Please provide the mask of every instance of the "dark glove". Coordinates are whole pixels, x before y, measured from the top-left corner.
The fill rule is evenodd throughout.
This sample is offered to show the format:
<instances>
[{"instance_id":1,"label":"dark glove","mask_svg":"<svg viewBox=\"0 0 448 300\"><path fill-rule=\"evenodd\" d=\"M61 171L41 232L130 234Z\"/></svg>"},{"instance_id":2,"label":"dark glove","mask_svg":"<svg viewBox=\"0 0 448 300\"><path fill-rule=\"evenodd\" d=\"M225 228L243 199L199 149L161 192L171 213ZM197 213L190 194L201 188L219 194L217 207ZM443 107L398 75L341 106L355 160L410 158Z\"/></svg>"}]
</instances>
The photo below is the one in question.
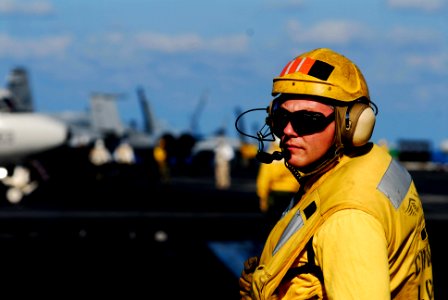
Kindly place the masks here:
<instances>
[{"instance_id":1,"label":"dark glove","mask_svg":"<svg viewBox=\"0 0 448 300\"><path fill-rule=\"evenodd\" d=\"M251 288L253 272L254 272L259 263L259 260L257 256L253 256L255 257L251 257L244 262L244 268L239 279L240 293L240 299L243 300L248 300L252 299L251 296Z\"/></svg>"}]
</instances>

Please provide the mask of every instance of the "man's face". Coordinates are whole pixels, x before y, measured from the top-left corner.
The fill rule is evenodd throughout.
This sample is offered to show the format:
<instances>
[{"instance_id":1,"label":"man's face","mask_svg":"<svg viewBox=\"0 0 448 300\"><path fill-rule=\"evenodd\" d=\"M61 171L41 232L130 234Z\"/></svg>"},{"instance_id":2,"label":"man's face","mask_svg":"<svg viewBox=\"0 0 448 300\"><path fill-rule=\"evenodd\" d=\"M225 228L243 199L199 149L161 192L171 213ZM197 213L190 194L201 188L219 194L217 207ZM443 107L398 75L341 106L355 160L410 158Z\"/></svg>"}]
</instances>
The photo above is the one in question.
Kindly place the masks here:
<instances>
[{"instance_id":1,"label":"man's face","mask_svg":"<svg viewBox=\"0 0 448 300\"><path fill-rule=\"evenodd\" d=\"M300 134L292 127L304 127L306 132L307 123L306 122L307 118L303 118L303 124L299 124L293 126L289 120L282 131L283 135L281 139L284 149L290 153L288 163L297 168L302 168L307 166L321 158L328 150L332 145L334 141L335 131L335 122L333 117L332 120L322 131L309 134L310 133ZM280 109L284 109L286 114L301 111L307 111L313 113L320 113L326 117L333 113L334 109L327 105L313 100L299 99L289 99L282 103ZM290 116L294 119L294 114Z\"/></svg>"}]
</instances>

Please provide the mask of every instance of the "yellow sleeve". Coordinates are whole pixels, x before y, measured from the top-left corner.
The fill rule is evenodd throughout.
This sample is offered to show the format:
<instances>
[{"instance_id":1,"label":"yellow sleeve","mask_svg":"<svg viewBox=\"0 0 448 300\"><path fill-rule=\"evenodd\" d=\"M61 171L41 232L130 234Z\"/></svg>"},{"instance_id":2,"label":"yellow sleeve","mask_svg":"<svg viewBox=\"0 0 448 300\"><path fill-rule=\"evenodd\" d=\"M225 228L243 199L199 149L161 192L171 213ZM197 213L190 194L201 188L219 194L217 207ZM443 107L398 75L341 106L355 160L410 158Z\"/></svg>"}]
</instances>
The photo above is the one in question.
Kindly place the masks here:
<instances>
[{"instance_id":1,"label":"yellow sleeve","mask_svg":"<svg viewBox=\"0 0 448 300\"><path fill-rule=\"evenodd\" d=\"M387 250L387 243L383 227L374 217L360 210L350 209L337 212L327 220L315 235L313 245L316 255L316 262L321 268L323 272L326 291L329 299L352 299L375 300L390 299L389 268Z\"/></svg>"},{"instance_id":2,"label":"yellow sleeve","mask_svg":"<svg viewBox=\"0 0 448 300\"><path fill-rule=\"evenodd\" d=\"M153 151L155 160L158 162L162 162L166 160L166 153L161 147L157 146L156 146Z\"/></svg>"},{"instance_id":3,"label":"yellow sleeve","mask_svg":"<svg viewBox=\"0 0 448 300\"><path fill-rule=\"evenodd\" d=\"M268 196L270 189L270 174L268 169L268 165L261 163L259 167L258 176L257 174L256 183L256 191L258 198L259 196L260 207L261 211L266 212L268 209Z\"/></svg>"}]
</instances>

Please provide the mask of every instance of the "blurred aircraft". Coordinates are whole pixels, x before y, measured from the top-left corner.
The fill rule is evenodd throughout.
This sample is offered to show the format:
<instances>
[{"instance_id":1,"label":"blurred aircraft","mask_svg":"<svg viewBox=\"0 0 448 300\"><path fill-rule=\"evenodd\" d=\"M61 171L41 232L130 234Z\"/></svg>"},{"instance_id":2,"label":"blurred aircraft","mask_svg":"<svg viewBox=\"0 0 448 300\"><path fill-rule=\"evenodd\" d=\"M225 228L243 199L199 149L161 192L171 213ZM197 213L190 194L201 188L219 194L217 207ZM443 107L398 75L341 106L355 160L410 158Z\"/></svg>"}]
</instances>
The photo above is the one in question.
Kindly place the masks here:
<instances>
[{"instance_id":1,"label":"blurred aircraft","mask_svg":"<svg viewBox=\"0 0 448 300\"><path fill-rule=\"evenodd\" d=\"M190 124L190 130L191 134L195 140L195 143L192 149L192 156L200 155L202 151L204 153L208 152L209 154L214 152L218 145L223 142L230 145L234 150L234 151L238 151L240 146L240 139L231 137L227 135L226 131L227 131L224 125L216 129L215 133L210 136L205 137L201 134L199 126L199 120L202 112L208 99L209 91L204 91L201 95L193 113L191 117Z\"/></svg>"},{"instance_id":2,"label":"blurred aircraft","mask_svg":"<svg viewBox=\"0 0 448 300\"><path fill-rule=\"evenodd\" d=\"M145 95L143 88L139 87L137 90L137 94L141 110L143 114L143 129L139 130L135 124L127 125L123 124L117 108L117 102L121 95L117 94L95 92L91 94L90 101L90 105L88 111L83 112L69 111L55 113L51 114L52 117L67 124L71 131L71 138L68 144L72 147L76 147L88 145L93 145L98 139L107 140L125 141L133 148L152 148L158 136L162 134L162 128L156 123L151 111L149 103Z\"/></svg>"},{"instance_id":3,"label":"blurred aircraft","mask_svg":"<svg viewBox=\"0 0 448 300\"><path fill-rule=\"evenodd\" d=\"M35 112L28 74L26 68L18 67L11 70L7 78L6 88L1 90L0 99L0 112L2 116L0 120L0 166L6 166L0 173L0 182L8 186L25 186L35 178L48 171L48 164L54 165L54 161L48 156L54 156L48 152L54 148L58 155L66 151L80 156L102 142L113 157L112 163L123 164L124 158L122 153L127 153L125 161L135 163L151 163L152 155L152 149L160 136L169 130L160 122L156 122L143 88L137 87L137 96L143 116L143 129L137 128L136 122L127 125L122 122L116 102L124 95L108 93L93 92L90 97L88 111L65 111L53 113ZM32 171L28 180L25 171ZM26 169L19 169L15 172L15 166ZM30 165L39 163L43 166L34 166ZM12 175L20 179L11 179ZM36 168L42 171L34 172ZM58 150L59 145L63 151Z\"/></svg>"},{"instance_id":4,"label":"blurred aircraft","mask_svg":"<svg viewBox=\"0 0 448 300\"><path fill-rule=\"evenodd\" d=\"M235 154L235 159L232 160L232 173L237 176L250 173L257 168L257 164L255 158L258 149L258 145L247 141L245 135L239 135L238 137L234 137L228 134L225 121L211 136L203 137L199 132L199 117L205 103L207 94L203 94L199 101L191 120L191 131L196 140L191 152L194 159L197 163L197 169L207 166L211 167L214 166L215 156L215 152L222 143L229 145L233 150ZM241 114L241 110L238 106L235 110L235 116L236 118ZM203 170L201 174L210 174L211 170ZM244 120L240 120L240 126L244 126Z\"/></svg>"},{"instance_id":5,"label":"blurred aircraft","mask_svg":"<svg viewBox=\"0 0 448 300\"><path fill-rule=\"evenodd\" d=\"M117 101L123 96L119 94L96 92L91 93L89 103L89 107L87 111L65 111L53 113L37 113L34 111L33 102L27 71L25 68L14 68L10 73L8 78L7 89L3 90L5 95L0 102L0 111L15 112L29 112L49 120L53 119L53 122L62 123L69 128L70 134L70 138L67 142L68 146L72 147L76 147L94 144L96 140L101 139L105 140L112 137L118 140L126 140L133 148L147 148L153 146L156 138L163 133L164 127L155 121L149 102L142 87L136 89L140 107L143 114L143 130L138 130L136 124L127 125L123 124L117 108Z\"/></svg>"},{"instance_id":6,"label":"blurred aircraft","mask_svg":"<svg viewBox=\"0 0 448 300\"><path fill-rule=\"evenodd\" d=\"M0 164L11 163L16 163L20 161L24 158L32 154L62 145L66 142L69 135L68 127L65 124L45 115L34 113L20 112L14 113L4 112L0 112Z\"/></svg>"},{"instance_id":7,"label":"blurred aircraft","mask_svg":"<svg viewBox=\"0 0 448 300\"><path fill-rule=\"evenodd\" d=\"M37 187L37 183L32 181L29 169L25 167L25 164L30 161L32 156L65 144L70 135L68 126L62 122L43 114L34 112L33 105L29 88L26 70L22 68L15 68L11 72L8 78L6 89L0 89L0 180L4 183L7 188L7 199L11 202L19 202L24 195L28 194Z\"/></svg>"},{"instance_id":8,"label":"blurred aircraft","mask_svg":"<svg viewBox=\"0 0 448 300\"><path fill-rule=\"evenodd\" d=\"M58 147L81 148L87 147L92 148L100 141L106 143L111 153L117 152L114 157L120 157L117 153L123 153L122 149L148 151L154 144L162 127L156 125L148 101L142 88L137 88L137 94L144 120L143 130L139 130L134 126L125 126L121 121L116 102L120 95L108 93L92 93L90 99L90 106L88 111L83 112L69 111L54 113L41 113L35 111L27 69L20 67L16 67L11 70L7 77L6 87L0 90L0 181L7 189L7 199L11 202L20 202L23 197L35 190L40 179L34 180L32 169L39 168L45 174L45 166L37 166L41 154Z\"/></svg>"}]
</instances>

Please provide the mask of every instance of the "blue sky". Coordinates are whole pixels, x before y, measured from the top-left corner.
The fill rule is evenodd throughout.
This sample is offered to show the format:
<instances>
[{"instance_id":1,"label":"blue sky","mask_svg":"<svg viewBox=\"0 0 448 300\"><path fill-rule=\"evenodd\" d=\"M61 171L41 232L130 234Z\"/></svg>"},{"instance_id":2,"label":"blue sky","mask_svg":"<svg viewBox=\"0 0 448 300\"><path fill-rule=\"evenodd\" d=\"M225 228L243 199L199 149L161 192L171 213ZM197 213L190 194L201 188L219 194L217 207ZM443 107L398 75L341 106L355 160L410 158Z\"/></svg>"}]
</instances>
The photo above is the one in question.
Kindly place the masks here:
<instances>
[{"instance_id":1,"label":"blue sky","mask_svg":"<svg viewBox=\"0 0 448 300\"><path fill-rule=\"evenodd\" d=\"M329 47L349 57L362 69L369 86L371 97L380 109L372 141L384 138L393 143L400 139L429 139L436 148L448 135L448 0L346 0L342 1L316 0L221 0L214 1L183 0L0 0L0 74L5 80L10 68L23 65L29 72L36 109L43 112L78 111L86 110L91 92L117 93L122 95L118 104L123 121L135 120L142 122L135 90L138 85L144 88L153 110L160 122L179 131L189 131L191 119L201 99L205 99L200 110L198 124L200 133L208 135L224 125L229 135L237 135L234 126L236 108L247 109L267 106L271 99L272 78L279 74L285 64L300 53L319 47ZM264 115L258 115L258 121L248 121L251 128L263 123Z\"/></svg>"}]
</instances>

